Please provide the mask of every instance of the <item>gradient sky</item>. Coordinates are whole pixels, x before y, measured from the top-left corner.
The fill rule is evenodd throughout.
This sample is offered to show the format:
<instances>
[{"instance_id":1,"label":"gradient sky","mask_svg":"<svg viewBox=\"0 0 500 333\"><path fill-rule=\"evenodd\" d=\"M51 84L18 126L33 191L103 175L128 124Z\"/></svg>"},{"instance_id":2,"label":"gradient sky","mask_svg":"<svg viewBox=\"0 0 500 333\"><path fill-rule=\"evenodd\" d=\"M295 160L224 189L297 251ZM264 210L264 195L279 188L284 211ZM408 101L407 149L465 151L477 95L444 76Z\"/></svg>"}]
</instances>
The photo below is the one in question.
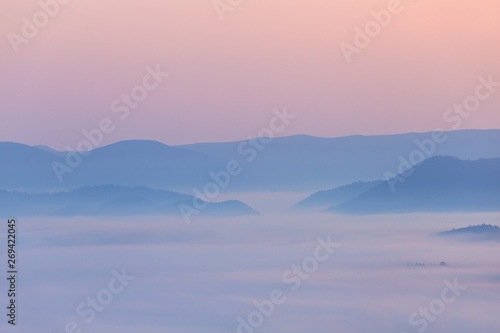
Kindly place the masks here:
<instances>
[{"instance_id":1,"label":"gradient sky","mask_svg":"<svg viewBox=\"0 0 500 333\"><path fill-rule=\"evenodd\" d=\"M58 149L76 145L83 138L81 130L95 128L104 116L116 120L116 131L105 136L103 144L128 139L153 139L169 144L247 139L269 124L273 108L287 106L297 117L282 135L303 134L331 137L355 134L382 134L429 131L438 127L447 128L442 119L445 110L474 92L478 76L492 74L500 81L500 46L498 42L500 2L496 0L422 0L416 1L402 0L403 11L348 65L338 45L343 41L353 43L355 25L362 27L371 20L370 11L387 8L388 0L253 0L244 1L221 21L210 0L164 0L120 1L72 0L15 55L7 38L9 32L20 33L23 16L31 18L40 8L35 0L0 0L0 128L0 140L49 145ZM143 80L146 67L158 64L171 75L126 120L120 121L110 108L111 102ZM461 128L500 128L500 91L481 105L481 109L465 121Z\"/></svg>"}]
</instances>

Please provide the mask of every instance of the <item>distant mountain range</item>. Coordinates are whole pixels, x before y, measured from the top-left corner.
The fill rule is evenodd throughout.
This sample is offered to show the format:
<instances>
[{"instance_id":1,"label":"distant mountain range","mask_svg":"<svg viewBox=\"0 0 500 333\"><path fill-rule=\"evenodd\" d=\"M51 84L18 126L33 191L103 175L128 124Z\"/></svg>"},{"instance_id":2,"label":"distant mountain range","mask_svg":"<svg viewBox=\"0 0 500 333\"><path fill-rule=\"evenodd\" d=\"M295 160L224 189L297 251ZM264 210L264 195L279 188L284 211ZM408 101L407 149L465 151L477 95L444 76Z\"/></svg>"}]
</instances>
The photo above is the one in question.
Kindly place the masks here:
<instances>
[{"instance_id":1,"label":"distant mountain range","mask_svg":"<svg viewBox=\"0 0 500 333\"><path fill-rule=\"evenodd\" d=\"M0 190L0 215L12 217L27 216L122 216L145 215L182 215L179 208L182 203L188 207L195 208L193 204L194 196L143 187L97 186L95 187L87 187L67 192L45 193L33 194ZM258 214L259 213L240 201L228 201L217 203L208 203L200 200L196 203L206 205L204 209L199 209L200 215L224 216L238 216Z\"/></svg>"},{"instance_id":2,"label":"distant mountain range","mask_svg":"<svg viewBox=\"0 0 500 333\"><path fill-rule=\"evenodd\" d=\"M209 173L225 170L229 161L238 161L242 170L240 174L233 177L225 191L311 191L324 190L360 181L370 181L382 179L387 171L398 174L399 157L406 158L432 137L431 133L411 133L407 134L372 136L354 136L335 138L321 138L302 135L277 138L264 145L258 138L247 141L221 143L206 143L177 146L168 146L159 142L137 140L120 142L92 150L89 154L80 158L76 153L58 152L46 146L34 147L16 143L0 142L0 189L40 192L60 190L71 190L83 187L111 184L122 186L144 186L188 193L195 187L200 188L213 180ZM500 158L500 145L492 143L500 143L500 130L466 130L446 132L447 139L443 143L426 145L429 155L444 155L473 160L491 158ZM54 163L68 167L60 182L53 168Z\"/></svg>"},{"instance_id":3,"label":"distant mountain range","mask_svg":"<svg viewBox=\"0 0 500 333\"><path fill-rule=\"evenodd\" d=\"M209 181L208 170L223 170L226 162L219 158L212 156L166 145L153 141L125 141L92 150L89 154L83 157L75 153L59 152L52 151L46 147L35 147L14 143L0 143L0 189L31 191L40 191L69 190L83 187L105 185L109 184L123 186L142 186L172 190L181 189L190 190L196 185L201 185ZM62 183L58 178L54 169L54 164L68 168L62 175Z\"/></svg>"},{"instance_id":4,"label":"distant mountain range","mask_svg":"<svg viewBox=\"0 0 500 333\"><path fill-rule=\"evenodd\" d=\"M409 133L407 134L364 136L360 135L334 138L322 138L303 135L276 138L257 153L254 161L248 163L245 159L253 156L250 149L252 145L245 142L215 143L206 143L178 146L195 152L208 154L227 160L235 159L245 166L245 170L234 182L232 190L257 191L309 191L326 190L360 181L374 181L383 179L387 170L397 175L401 157L408 159L413 152L432 148L429 144L433 133ZM500 144L492 144L500 142L500 130L463 130L446 132L446 140L442 143L435 144L435 148L428 156L425 152L425 158L433 156L449 156L467 160L494 158L500 158ZM424 142L427 148L420 148Z\"/></svg>"},{"instance_id":5,"label":"distant mountain range","mask_svg":"<svg viewBox=\"0 0 500 333\"><path fill-rule=\"evenodd\" d=\"M309 207L331 205L328 211L351 214L371 214L421 212L461 212L500 211L500 159L484 159L473 161L465 161L450 157L433 157L416 166L413 173L397 182L393 188L386 182L356 183L329 191L319 192L298 203L295 207Z\"/></svg>"},{"instance_id":6,"label":"distant mountain range","mask_svg":"<svg viewBox=\"0 0 500 333\"><path fill-rule=\"evenodd\" d=\"M437 234L438 236L449 237L462 240L495 240L500 241L500 226L483 224L481 225L476 225L452 230L448 231L441 232Z\"/></svg>"}]
</instances>

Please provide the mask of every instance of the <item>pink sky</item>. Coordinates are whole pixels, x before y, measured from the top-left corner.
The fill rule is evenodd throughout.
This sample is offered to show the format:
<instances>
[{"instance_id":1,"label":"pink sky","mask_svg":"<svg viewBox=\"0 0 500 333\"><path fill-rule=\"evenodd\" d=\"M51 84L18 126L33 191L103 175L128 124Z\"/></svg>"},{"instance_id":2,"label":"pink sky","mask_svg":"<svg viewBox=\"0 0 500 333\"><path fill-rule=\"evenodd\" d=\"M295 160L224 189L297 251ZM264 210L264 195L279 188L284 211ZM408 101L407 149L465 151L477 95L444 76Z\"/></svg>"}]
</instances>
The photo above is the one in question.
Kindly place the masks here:
<instances>
[{"instance_id":1,"label":"pink sky","mask_svg":"<svg viewBox=\"0 0 500 333\"><path fill-rule=\"evenodd\" d=\"M473 93L480 75L493 77L500 81L499 2L495 0L401 0L403 11L393 16L390 24L348 65L339 47L340 42L353 43L355 26L363 27L371 20L370 11L385 9L390 1L372 0L246 0L220 20L210 0L164 0L120 1L73 0L59 11L16 55L7 38L9 31L20 34L23 16L31 18L40 8L35 0L0 1L0 78L0 140L49 145L59 149L74 145L82 139L81 129L94 129L105 116L116 122L116 130L105 137L104 144L126 139L154 139L168 144L245 139L269 124L273 108L286 106L297 117L281 135L306 134L329 137L357 134L382 134L430 131L437 127L452 129L442 120L445 110ZM110 109L111 102L143 81L147 66L154 67L158 64L171 75L122 121ZM500 128L500 90L481 105L480 109L463 122L461 128Z\"/></svg>"}]
</instances>

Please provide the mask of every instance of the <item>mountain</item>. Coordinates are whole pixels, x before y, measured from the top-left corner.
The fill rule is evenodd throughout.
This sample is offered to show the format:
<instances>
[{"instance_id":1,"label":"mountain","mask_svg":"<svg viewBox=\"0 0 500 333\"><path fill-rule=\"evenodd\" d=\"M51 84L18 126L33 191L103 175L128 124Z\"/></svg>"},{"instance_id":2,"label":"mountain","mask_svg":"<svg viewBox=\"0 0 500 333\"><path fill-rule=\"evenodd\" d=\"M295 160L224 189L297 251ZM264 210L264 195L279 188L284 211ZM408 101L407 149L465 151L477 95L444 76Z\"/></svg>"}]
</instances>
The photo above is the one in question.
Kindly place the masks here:
<instances>
[{"instance_id":1,"label":"mountain","mask_svg":"<svg viewBox=\"0 0 500 333\"><path fill-rule=\"evenodd\" d=\"M233 181L231 189L243 191L314 191L330 189L360 181L371 181L384 179L387 171L397 175L401 157L408 160L410 155L416 151L421 151L427 158L433 156L449 156L471 160L493 158L500 158L500 145L492 143L500 143L500 130L463 130L457 131L445 132L444 142L438 143L432 140L432 133L414 133L391 135L364 136L360 135L334 138L324 138L300 135L276 138L266 144L259 143L257 139L225 143L205 143L177 146L181 148L218 157L227 160L237 160L244 166L244 172Z\"/></svg>"},{"instance_id":2,"label":"mountain","mask_svg":"<svg viewBox=\"0 0 500 333\"><path fill-rule=\"evenodd\" d=\"M433 157L415 167L413 173L405 178L399 178L400 182L396 183L393 189L388 185L391 181L382 183L352 199L330 208L329 211L352 214L406 213L411 212L463 212L500 211L500 159L484 159L473 161L466 161L451 157Z\"/></svg>"},{"instance_id":3,"label":"mountain","mask_svg":"<svg viewBox=\"0 0 500 333\"><path fill-rule=\"evenodd\" d=\"M341 203L354 198L361 194L378 185L382 183L382 181L375 181L371 182L357 182L330 190L326 190L317 192L311 195L310 196L294 205L293 208L299 208L328 207L335 206Z\"/></svg>"},{"instance_id":4,"label":"mountain","mask_svg":"<svg viewBox=\"0 0 500 333\"><path fill-rule=\"evenodd\" d=\"M143 187L107 186L86 187L67 192L45 193L37 193L33 194L13 191L0 190L0 213L4 216L94 216L151 215L179 215L181 204L193 207L193 196L167 191L159 190ZM206 208L199 210L202 215L231 216L251 215L259 213L240 201L228 201L217 203L210 203L200 200L199 204L205 204Z\"/></svg>"},{"instance_id":5,"label":"mountain","mask_svg":"<svg viewBox=\"0 0 500 333\"><path fill-rule=\"evenodd\" d=\"M245 141L222 143L206 143L176 146L169 146L155 141L139 140L124 141L95 149L83 156L74 152L59 152L43 147L33 147L16 143L0 142L0 189L36 192L71 190L82 187L111 184L122 186L143 186L188 193L192 193L193 188L201 189L207 184L214 181L210 174L226 170L229 161L237 161L241 169L239 174L231 178L225 191L314 191L333 188L359 181L370 181L383 179L387 171L397 175L401 158L408 159L412 152L421 151L427 156L445 155L466 159L500 158L500 145L492 143L500 142L500 130L465 130L445 133L446 139L441 144L431 140L432 133L414 133L394 135L366 136L353 136L334 138L322 138L300 135L272 139L256 138Z\"/></svg>"},{"instance_id":6,"label":"mountain","mask_svg":"<svg viewBox=\"0 0 500 333\"><path fill-rule=\"evenodd\" d=\"M481 225L476 225L472 226L470 225L467 227L441 232L437 234L439 236L450 237L461 240L496 240L500 241L500 226L483 224Z\"/></svg>"},{"instance_id":7,"label":"mountain","mask_svg":"<svg viewBox=\"0 0 500 333\"><path fill-rule=\"evenodd\" d=\"M0 188L4 189L34 192L41 192L59 190L68 190L84 187L110 184L124 186L143 186L174 190L190 190L196 186L201 186L211 181L209 170L223 170L227 164L219 158L205 154L165 145L156 141L134 140L120 142L95 149L83 156L74 152L56 152L15 143L0 143ZM59 170L60 179L55 171Z\"/></svg>"}]
</instances>

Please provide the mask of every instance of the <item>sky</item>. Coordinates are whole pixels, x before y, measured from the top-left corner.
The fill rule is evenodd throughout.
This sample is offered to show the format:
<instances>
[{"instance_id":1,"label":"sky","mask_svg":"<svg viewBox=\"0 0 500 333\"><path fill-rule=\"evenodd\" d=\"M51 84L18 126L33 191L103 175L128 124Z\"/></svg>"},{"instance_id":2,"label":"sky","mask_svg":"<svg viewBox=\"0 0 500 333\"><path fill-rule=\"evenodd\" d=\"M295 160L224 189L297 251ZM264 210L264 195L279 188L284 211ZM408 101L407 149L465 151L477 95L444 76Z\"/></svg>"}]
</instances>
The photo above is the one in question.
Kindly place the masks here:
<instances>
[{"instance_id":1,"label":"sky","mask_svg":"<svg viewBox=\"0 0 500 333\"><path fill-rule=\"evenodd\" d=\"M369 37L370 41L347 60L340 45L355 45L355 27L373 26L373 12L390 9L392 0L262 0L242 1L227 11L229 0L224 0L226 11L217 11L212 0L70 1L56 9L52 6L53 15L44 22L39 1L0 1L0 141L14 141L32 145L43 144L58 149L73 147L84 137L82 131L97 128L103 119L111 119L115 126L98 145L129 139L152 139L171 145L192 143L241 140L258 135L261 129L268 126L275 108L284 109L297 116L279 135L305 134L328 137L431 131L436 128L450 129L442 119L446 110L474 93L480 76L500 79L500 45L498 41L500 3L496 0L403 0L390 16L390 22ZM148 74L147 68L169 72L123 120L123 113L113 112L112 103L142 84ZM481 103L478 110L465 119L459 129L476 128L500 128L500 88L497 93ZM23 26L34 22L41 26L30 35L23 34ZM55 0L44 0L40 3L54 3Z\"/></svg>"}]
</instances>

